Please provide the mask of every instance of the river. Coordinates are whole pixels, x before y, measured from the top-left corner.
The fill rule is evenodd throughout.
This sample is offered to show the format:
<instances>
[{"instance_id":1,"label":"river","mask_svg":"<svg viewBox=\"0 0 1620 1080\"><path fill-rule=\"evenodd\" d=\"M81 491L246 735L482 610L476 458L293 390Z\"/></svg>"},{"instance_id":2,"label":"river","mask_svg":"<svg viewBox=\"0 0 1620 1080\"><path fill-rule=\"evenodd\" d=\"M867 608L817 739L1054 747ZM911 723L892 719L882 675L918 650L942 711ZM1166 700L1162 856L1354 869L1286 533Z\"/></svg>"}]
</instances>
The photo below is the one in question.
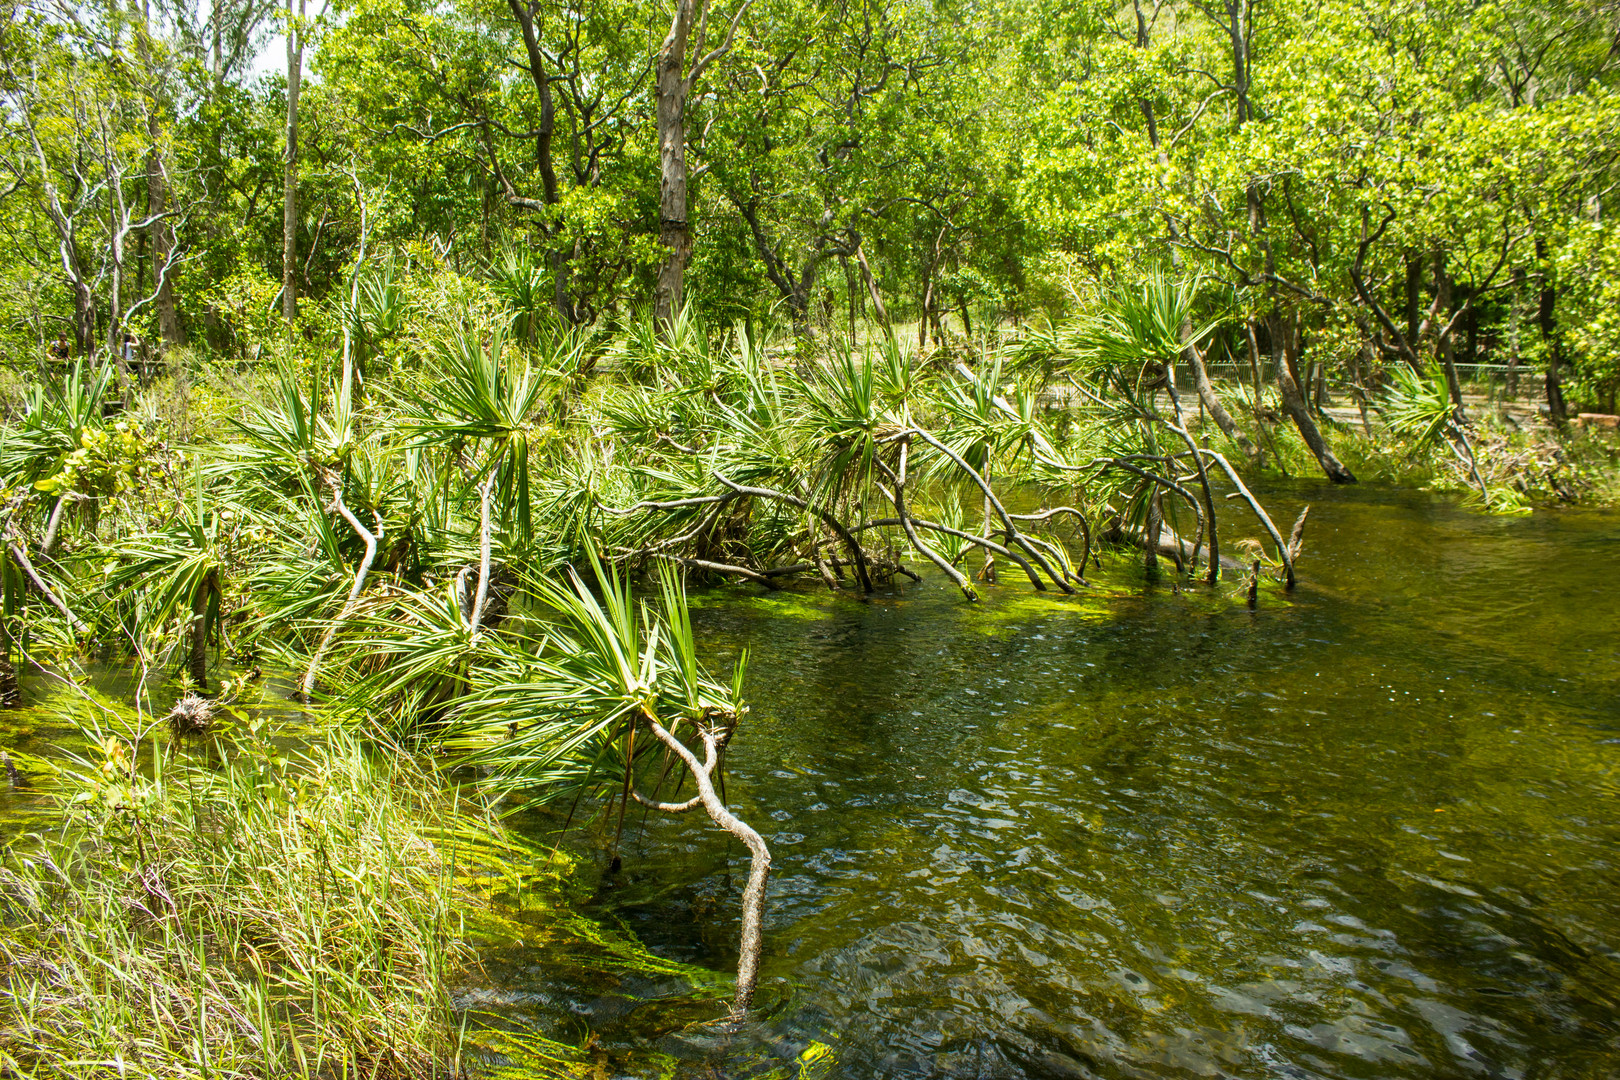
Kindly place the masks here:
<instances>
[{"instance_id":1,"label":"river","mask_svg":"<svg viewBox=\"0 0 1620 1080\"><path fill-rule=\"evenodd\" d=\"M1296 593L1267 589L1250 612L1233 574L1218 597L1152 582L1116 557L1087 596L1039 596L1011 575L973 606L936 577L863 601L806 589L757 597L752 587L699 595L693 616L715 669L749 649L751 708L730 755L727 784L733 808L765 833L774 854L759 1019L731 1038L697 1022L720 1011L684 981L623 972L573 976L542 957L491 956L487 992L563 1038L589 1031L603 1075L917 1077L1611 1077L1620 1073L1620 590L1620 514L1574 510L1489 518L1433 494L1304 483L1272 485L1263 494L1280 519L1313 503ZM632 930L654 953L720 972L733 966L745 851L695 815L630 821L619 875L605 874L588 911Z\"/></svg>"}]
</instances>

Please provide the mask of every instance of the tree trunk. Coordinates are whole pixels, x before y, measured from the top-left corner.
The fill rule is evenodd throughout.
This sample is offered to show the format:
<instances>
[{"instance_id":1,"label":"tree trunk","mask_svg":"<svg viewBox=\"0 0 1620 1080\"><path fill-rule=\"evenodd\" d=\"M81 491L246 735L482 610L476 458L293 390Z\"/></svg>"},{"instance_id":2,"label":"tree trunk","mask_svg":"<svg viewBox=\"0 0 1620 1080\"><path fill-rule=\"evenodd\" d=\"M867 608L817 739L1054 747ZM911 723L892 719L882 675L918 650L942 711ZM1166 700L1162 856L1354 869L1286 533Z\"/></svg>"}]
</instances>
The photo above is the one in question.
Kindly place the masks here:
<instances>
[{"instance_id":1,"label":"tree trunk","mask_svg":"<svg viewBox=\"0 0 1620 1080\"><path fill-rule=\"evenodd\" d=\"M1521 295L1524 274L1522 269L1516 268L1513 272L1513 287L1509 295L1509 355L1505 394L1510 400L1516 397L1518 392L1518 367L1522 359L1521 353L1520 326Z\"/></svg>"},{"instance_id":2,"label":"tree trunk","mask_svg":"<svg viewBox=\"0 0 1620 1080\"><path fill-rule=\"evenodd\" d=\"M1408 250L1404 254L1405 279L1403 299L1404 312L1406 324L1406 340L1415 347L1420 326L1420 298L1423 270L1422 262L1413 251Z\"/></svg>"},{"instance_id":3,"label":"tree trunk","mask_svg":"<svg viewBox=\"0 0 1620 1080\"><path fill-rule=\"evenodd\" d=\"M1452 335L1449 331L1442 334L1436 344L1437 353L1445 375L1448 390L1458 422L1463 422L1465 418L1460 381L1455 367L1454 344ZM1452 283L1446 269L1446 257L1444 249L1436 247L1433 256L1433 270L1435 282L1437 312L1441 313L1436 322L1444 327L1449 327L1454 312Z\"/></svg>"},{"instance_id":4,"label":"tree trunk","mask_svg":"<svg viewBox=\"0 0 1620 1080\"><path fill-rule=\"evenodd\" d=\"M944 336L934 309L935 282L940 259L942 242L949 226L941 226L936 235L930 252L923 265L922 272L923 287L921 294L921 307L918 332L919 350L926 349L928 342L928 333L931 323L935 331L935 338L939 345L944 345Z\"/></svg>"},{"instance_id":5,"label":"tree trunk","mask_svg":"<svg viewBox=\"0 0 1620 1080\"><path fill-rule=\"evenodd\" d=\"M656 62L658 145L661 171L660 190L660 241L667 253L660 267L655 290L655 318L658 325L667 327L681 310L684 299L684 273L692 251L692 240L688 220L688 175L685 151L685 107L690 86L685 69L686 48L697 0L677 0L671 25Z\"/></svg>"},{"instance_id":6,"label":"tree trunk","mask_svg":"<svg viewBox=\"0 0 1620 1080\"><path fill-rule=\"evenodd\" d=\"M714 823L742 842L750 852L750 871L743 894L736 998L733 1005L732 1021L739 1024L747 1018L757 986L759 962L762 950L763 908L771 861L769 850L760 834L729 811L714 789L711 778L717 762L717 737L706 730L702 735L706 753L704 762L648 713L646 718L655 736L686 765L698 790L697 800ZM678 812L693 804L689 803L664 807ZM637 792L637 800L646 802Z\"/></svg>"},{"instance_id":7,"label":"tree trunk","mask_svg":"<svg viewBox=\"0 0 1620 1080\"><path fill-rule=\"evenodd\" d=\"M97 350L96 332L97 317L94 294L89 284L81 279L67 281L73 294L75 307L74 320L75 343L81 356L88 358Z\"/></svg>"},{"instance_id":8,"label":"tree trunk","mask_svg":"<svg viewBox=\"0 0 1620 1080\"><path fill-rule=\"evenodd\" d=\"M117 381L123 406L126 410L133 405L133 392L124 344L123 313L121 301L124 254L122 225L112 229L108 301L107 344L109 361L115 364Z\"/></svg>"},{"instance_id":9,"label":"tree trunk","mask_svg":"<svg viewBox=\"0 0 1620 1080\"><path fill-rule=\"evenodd\" d=\"M1354 483L1357 479L1332 453L1310 413L1300 386L1297 371L1298 328L1294 315L1274 316L1272 320L1273 347L1277 351L1277 377L1284 409L1289 415L1326 476L1335 483Z\"/></svg>"},{"instance_id":10,"label":"tree trunk","mask_svg":"<svg viewBox=\"0 0 1620 1080\"><path fill-rule=\"evenodd\" d=\"M282 315L290 325L297 317L296 275L297 271L298 175L298 101L300 89L303 45L300 24L294 22L293 0L287 0L288 29L287 34L287 107L285 134L282 292ZM298 20L304 17L306 0L299 0Z\"/></svg>"},{"instance_id":11,"label":"tree trunk","mask_svg":"<svg viewBox=\"0 0 1620 1080\"><path fill-rule=\"evenodd\" d=\"M153 273L157 288L155 303L161 339L166 348L182 345L186 342L178 317L173 285L173 275L168 264L172 256L174 241L167 220L157 216L166 211L167 185L164 168L156 143L159 132L155 117L149 121L149 133L154 143L148 159L148 216L155 218L148 228Z\"/></svg>"},{"instance_id":12,"label":"tree trunk","mask_svg":"<svg viewBox=\"0 0 1620 1080\"><path fill-rule=\"evenodd\" d=\"M1156 574L1158 569L1158 545L1156 541L1163 531L1160 495L1158 490L1155 486L1148 494L1144 532L1146 541L1143 545L1144 559L1144 568L1150 576Z\"/></svg>"},{"instance_id":13,"label":"tree trunk","mask_svg":"<svg viewBox=\"0 0 1620 1080\"><path fill-rule=\"evenodd\" d=\"M1258 449L1239 429L1220 401L1208 375L1203 356L1195 344L1189 341L1184 350L1184 354L1193 372L1196 389L1203 407L1223 433L1237 444L1246 457L1252 459L1258 456ZM1191 334L1191 325L1184 325L1180 332L1184 338Z\"/></svg>"},{"instance_id":14,"label":"tree trunk","mask_svg":"<svg viewBox=\"0 0 1620 1080\"><path fill-rule=\"evenodd\" d=\"M767 277L777 289L779 296L788 307L797 340L809 340L812 335L809 313L809 300L822 261L830 255L821 243L811 245L799 272L796 276L767 236L752 202L733 197L732 201L748 225ZM850 331L853 343L855 330L854 290L851 283ZM843 263L847 281L852 281L847 253L839 251L838 255Z\"/></svg>"},{"instance_id":15,"label":"tree trunk","mask_svg":"<svg viewBox=\"0 0 1620 1080\"><path fill-rule=\"evenodd\" d=\"M194 595L190 635L189 674L198 691L205 691L207 687L208 606L212 591L206 582Z\"/></svg>"},{"instance_id":16,"label":"tree trunk","mask_svg":"<svg viewBox=\"0 0 1620 1080\"><path fill-rule=\"evenodd\" d=\"M147 228L147 240L156 292L155 301L161 339L166 348L184 343L177 315L172 278L168 265L174 245L172 232L165 217L168 187L161 149L162 130L159 118L159 103L154 92L146 102L146 123L149 146L147 157L147 213L151 223ZM141 24L137 38L138 50L149 79L159 74L152 69L149 44L151 31L149 3L143 3ZM137 284L137 295L144 294L144 286Z\"/></svg>"},{"instance_id":17,"label":"tree trunk","mask_svg":"<svg viewBox=\"0 0 1620 1080\"><path fill-rule=\"evenodd\" d=\"M1550 419L1557 426L1563 426L1567 419L1567 410L1562 391L1561 378L1561 336L1556 327L1555 310L1557 295L1556 286L1549 277L1545 279L1540 292L1537 317L1540 331L1547 348L1547 365L1545 387ZM1547 249L1544 241L1538 238L1535 245L1538 260L1547 271Z\"/></svg>"},{"instance_id":18,"label":"tree trunk","mask_svg":"<svg viewBox=\"0 0 1620 1080\"><path fill-rule=\"evenodd\" d=\"M865 255L862 242L858 240L853 253L879 322L884 329L892 332L892 328L887 310L880 293L874 276Z\"/></svg>"},{"instance_id":19,"label":"tree trunk","mask_svg":"<svg viewBox=\"0 0 1620 1080\"><path fill-rule=\"evenodd\" d=\"M551 86L551 81L535 28L534 18L539 5L531 0L508 0L508 5L519 24L528 60L528 69L540 101L541 113L538 127L535 133L539 171L541 176L543 197L546 205L555 205L560 199L553 158L553 143L555 132L555 109Z\"/></svg>"}]
</instances>

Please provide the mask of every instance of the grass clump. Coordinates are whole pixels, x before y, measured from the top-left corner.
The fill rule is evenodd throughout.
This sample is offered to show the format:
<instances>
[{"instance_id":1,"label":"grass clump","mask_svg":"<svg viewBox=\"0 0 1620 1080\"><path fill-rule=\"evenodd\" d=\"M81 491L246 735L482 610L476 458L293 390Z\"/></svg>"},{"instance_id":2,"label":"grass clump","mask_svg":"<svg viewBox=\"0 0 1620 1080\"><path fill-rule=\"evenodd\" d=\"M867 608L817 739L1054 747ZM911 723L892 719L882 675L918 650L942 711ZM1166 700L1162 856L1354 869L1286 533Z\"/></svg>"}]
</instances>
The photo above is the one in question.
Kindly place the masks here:
<instances>
[{"instance_id":1,"label":"grass clump","mask_svg":"<svg viewBox=\"0 0 1620 1080\"><path fill-rule=\"evenodd\" d=\"M498 852L476 848L491 824L444 792L440 782L402 753L373 754L352 734L335 730L290 759L256 735L213 745L219 761L182 759L136 768L133 744L112 736L64 772L60 829L15 838L0 863L0 1067L25 1075L420 1077L462 1075L463 1020L451 1001L451 987L476 962L463 917L474 882L506 871Z\"/></svg>"}]
</instances>

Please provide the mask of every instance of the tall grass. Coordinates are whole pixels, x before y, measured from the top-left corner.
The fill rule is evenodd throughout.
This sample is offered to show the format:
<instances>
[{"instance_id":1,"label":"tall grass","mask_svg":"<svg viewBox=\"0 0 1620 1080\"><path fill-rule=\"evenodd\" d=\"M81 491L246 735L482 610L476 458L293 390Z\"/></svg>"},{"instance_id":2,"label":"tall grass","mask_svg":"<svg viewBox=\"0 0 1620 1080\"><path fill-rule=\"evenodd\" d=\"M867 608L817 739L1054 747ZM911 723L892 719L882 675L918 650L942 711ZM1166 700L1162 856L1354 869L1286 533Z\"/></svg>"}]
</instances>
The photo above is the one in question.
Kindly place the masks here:
<instances>
[{"instance_id":1,"label":"tall grass","mask_svg":"<svg viewBox=\"0 0 1620 1080\"><path fill-rule=\"evenodd\" d=\"M291 761L255 734L219 747L215 763L186 760L137 769L124 739L104 738L94 756L74 760L63 783L61 828L15 839L0 863L0 1066L17 1074L47 1076L426 1077L463 1075L464 1022L450 1000L452 983L475 962L464 912L478 912L473 886L512 872L499 845L480 846L491 824L444 792L441 782L403 754L370 752L354 735L338 731L322 737Z\"/></svg>"}]
</instances>

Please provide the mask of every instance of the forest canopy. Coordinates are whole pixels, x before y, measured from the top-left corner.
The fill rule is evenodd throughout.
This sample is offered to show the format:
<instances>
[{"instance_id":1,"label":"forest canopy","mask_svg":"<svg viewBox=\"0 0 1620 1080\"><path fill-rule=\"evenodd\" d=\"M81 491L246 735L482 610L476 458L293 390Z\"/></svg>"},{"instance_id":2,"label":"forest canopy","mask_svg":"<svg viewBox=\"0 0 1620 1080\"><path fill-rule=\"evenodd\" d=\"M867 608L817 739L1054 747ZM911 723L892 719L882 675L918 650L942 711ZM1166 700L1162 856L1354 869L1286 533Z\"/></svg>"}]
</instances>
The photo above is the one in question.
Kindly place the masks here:
<instances>
[{"instance_id":1,"label":"forest canopy","mask_svg":"<svg viewBox=\"0 0 1620 1080\"><path fill-rule=\"evenodd\" d=\"M922 345L1073 311L1118 278L1158 266L1200 283L1201 308L1228 318L1210 350L1242 362L1253 344L1293 376L1491 361L1543 372L1554 420L1578 405L1612 411L1620 351L1620 241L1611 210L1620 117L1614 87L1620 13L1612 2L1213 1L1128 4L679 0L675 8L597 0L571 8L533 0L360 0L340 3L82 4L11 2L2 36L0 339L11 364L28 366L61 333L79 354L133 335L152 349L261 358L284 348L283 319L330 341L363 262L392 278L453 275L470 303L493 295L547 322L626 324L640 308L690 305L716 328L744 320L785 328L806 348L869 322L906 326Z\"/></svg>"}]
</instances>

